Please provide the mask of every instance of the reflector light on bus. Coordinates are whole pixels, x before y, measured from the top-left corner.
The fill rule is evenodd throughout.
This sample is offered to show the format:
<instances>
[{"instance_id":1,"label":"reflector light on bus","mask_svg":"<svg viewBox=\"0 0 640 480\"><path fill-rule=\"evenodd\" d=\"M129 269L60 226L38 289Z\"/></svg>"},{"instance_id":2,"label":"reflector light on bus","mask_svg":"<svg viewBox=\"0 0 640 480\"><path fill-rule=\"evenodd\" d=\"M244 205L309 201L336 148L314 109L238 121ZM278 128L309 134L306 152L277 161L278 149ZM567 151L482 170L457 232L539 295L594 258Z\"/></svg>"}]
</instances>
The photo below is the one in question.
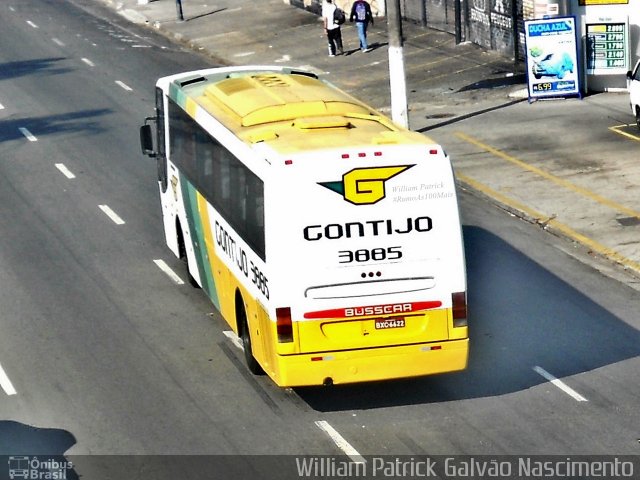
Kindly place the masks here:
<instances>
[{"instance_id":1,"label":"reflector light on bus","mask_svg":"<svg viewBox=\"0 0 640 480\"><path fill-rule=\"evenodd\" d=\"M358 156L362 158L362 157L366 157L366 153L362 152L358 153Z\"/></svg>"},{"instance_id":2,"label":"reflector light on bus","mask_svg":"<svg viewBox=\"0 0 640 480\"><path fill-rule=\"evenodd\" d=\"M462 327L467 326L467 311L466 296L466 292L453 292L452 295L452 304L453 326L456 327Z\"/></svg>"},{"instance_id":3,"label":"reflector light on bus","mask_svg":"<svg viewBox=\"0 0 640 480\"><path fill-rule=\"evenodd\" d=\"M332 356L319 356L315 357L311 357L311 359L310 359L312 362L317 361L327 361L332 360L335 358Z\"/></svg>"},{"instance_id":4,"label":"reflector light on bus","mask_svg":"<svg viewBox=\"0 0 640 480\"><path fill-rule=\"evenodd\" d=\"M423 351L428 351L437 350L441 350L443 346L439 345L434 345L436 346L425 346L420 349Z\"/></svg>"},{"instance_id":5,"label":"reflector light on bus","mask_svg":"<svg viewBox=\"0 0 640 480\"><path fill-rule=\"evenodd\" d=\"M293 161L291 160L285 160L285 165L292 165L293 163Z\"/></svg>"},{"instance_id":6,"label":"reflector light on bus","mask_svg":"<svg viewBox=\"0 0 640 480\"><path fill-rule=\"evenodd\" d=\"M350 158L350 155L349 154L343 154L340 156L344 159L346 159Z\"/></svg>"},{"instance_id":7,"label":"reflector light on bus","mask_svg":"<svg viewBox=\"0 0 640 480\"><path fill-rule=\"evenodd\" d=\"M430 149L429 152L431 155L436 155L438 154L438 150L436 149Z\"/></svg>"},{"instance_id":8,"label":"reflector light on bus","mask_svg":"<svg viewBox=\"0 0 640 480\"><path fill-rule=\"evenodd\" d=\"M281 308L276 308L276 325L278 340L279 343L284 343L293 342L293 331L292 324L291 311L290 307L283 307Z\"/></svg>"},{"instance_id":9,"label":"reflector light on bus","mask_svg":"<svg viewBox=\"0 0 640 480\"><path fill-rule=\"evenodd\" d=\"M382 152L379 151L375 151L377 152L374 152L374 156L382 156Z\"/></svg>"}]
</instances>

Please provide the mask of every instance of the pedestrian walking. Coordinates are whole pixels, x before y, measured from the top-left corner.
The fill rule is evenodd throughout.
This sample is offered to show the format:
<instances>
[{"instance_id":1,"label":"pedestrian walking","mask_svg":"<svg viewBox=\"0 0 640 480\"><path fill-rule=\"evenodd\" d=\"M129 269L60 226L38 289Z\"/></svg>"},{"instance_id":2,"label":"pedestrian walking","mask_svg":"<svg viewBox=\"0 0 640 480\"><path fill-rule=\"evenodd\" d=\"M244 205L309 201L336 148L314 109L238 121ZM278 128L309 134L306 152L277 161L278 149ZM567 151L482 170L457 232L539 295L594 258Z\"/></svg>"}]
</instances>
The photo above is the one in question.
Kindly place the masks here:
<instances>
[{"instance_id":1,"label":"pedestrian walking","mask_svg":"<svg viewBox=\"0 0 640 480\"><path fill-rule=\"evenodd\" d=\"M343 54L343 46L341 32L341 27L336 16L337 7L333 2L333 0L324 0L322 8L322 13L324 28L328 43L329 56L333 57L337 54Z\"/></svg>"},{"instance_id":2,"label":"pedestrian walking","mask_svg":"<svg viewBox=\"0 0 640 480\"><path fill-rule=\"evenodd\" d=\"M373 17L370 5L366 0L356 0L352 6L350 17L350 22L355 22L357 28L361 52L367 52L371 51L367 42L367 28L369 23L373 24Z\"/></svg>"}]
</instances>

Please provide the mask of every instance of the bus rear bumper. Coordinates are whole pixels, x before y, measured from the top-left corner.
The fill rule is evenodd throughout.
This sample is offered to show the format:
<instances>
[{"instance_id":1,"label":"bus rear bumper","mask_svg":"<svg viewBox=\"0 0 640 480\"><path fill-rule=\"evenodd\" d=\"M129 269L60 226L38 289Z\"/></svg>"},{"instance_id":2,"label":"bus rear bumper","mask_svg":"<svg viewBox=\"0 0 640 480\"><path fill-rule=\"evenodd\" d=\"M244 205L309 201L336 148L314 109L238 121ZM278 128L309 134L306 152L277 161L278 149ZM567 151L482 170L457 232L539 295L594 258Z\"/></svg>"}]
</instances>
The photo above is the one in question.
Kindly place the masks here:
<instances>
[{"instance_id":1,"label":"bus rear bumper","mask_svg":"<svg viewBox=\"0 0 640 480\"><path fill-rule=\"evenodd\" d=\"M413 377L464 370L467 366L469 346L469 338L452 341L357 350L278 356L278 371L273 378L279 386L285 387L342 384Z\"/></svg>"}]
</instances>

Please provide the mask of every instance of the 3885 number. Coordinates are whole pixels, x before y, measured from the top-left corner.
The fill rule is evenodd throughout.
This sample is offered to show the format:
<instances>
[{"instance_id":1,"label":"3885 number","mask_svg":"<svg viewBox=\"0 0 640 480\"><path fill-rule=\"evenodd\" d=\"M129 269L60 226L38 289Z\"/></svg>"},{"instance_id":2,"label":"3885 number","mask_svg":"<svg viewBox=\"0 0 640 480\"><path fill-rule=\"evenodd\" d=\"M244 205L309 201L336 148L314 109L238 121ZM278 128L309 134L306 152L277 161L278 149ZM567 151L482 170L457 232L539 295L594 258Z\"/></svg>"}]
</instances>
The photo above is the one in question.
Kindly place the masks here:
<instances>
[{"instance_id":1,"label":"3885 number","mask_svg":"<svg viewBox=\"0 0 640 480\"><path fill-rule=\"evenodd\" d=\"M339 263L365 262L374 261L396 260L402 258L401 246L394 246L394 247L366 249L359 249L354 251L350 250L338 251Z\"/></svg>"},{"instance_id":2,"label":"3885 number","mask_svg":"<svg viewBox=\"0 0 640 480\"><path fill-rule=\"evenodd\" d=\"M266 277L252 261L250 263L251 276L251 280L256 286L265 296L268 300L269 298L268 280Z\"/></svg>"}]
</instances>

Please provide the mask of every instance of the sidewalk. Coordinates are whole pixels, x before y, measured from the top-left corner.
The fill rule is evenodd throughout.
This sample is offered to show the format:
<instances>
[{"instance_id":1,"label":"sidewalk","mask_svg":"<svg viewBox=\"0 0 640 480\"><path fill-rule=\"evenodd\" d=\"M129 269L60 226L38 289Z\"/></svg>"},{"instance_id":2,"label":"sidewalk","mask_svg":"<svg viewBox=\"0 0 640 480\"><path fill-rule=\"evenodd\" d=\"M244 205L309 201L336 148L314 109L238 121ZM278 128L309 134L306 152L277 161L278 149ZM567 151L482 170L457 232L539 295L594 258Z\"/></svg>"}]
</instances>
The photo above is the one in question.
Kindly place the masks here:
<instances>
[{"instance_id":1,"label":"sidewalk","mask_svg":"<svg viewBox=\"0 0 640 480\"><path fill-rule=\"evenodd\" d=\"M640 135L633 141L637 131L630 128L626 137L611 130L610 126L633 122L625 93L596 95L584 100L527 103L525 76L509 59L470 43L456 45L453 35L404 22L404 43L410 129L430 134L447 149L462 184L528 221L574 241L583 261L593 258L597 268L615 277L622 271L596 259L605 258L626 270L621 279L635 288L640 288L640 225L637 186L640 182L640 164L637 160ZM321 21L317 15L277 0L220 0L214 5L205 0L182 0L184 21L177 21L176 0L127 0L95 0L116 10L130 21L154 28L177 41L211 57L211 65L264 64L300 67L316 72L341 88L386 113L390 112L389 79L386 22L382 17L370 28L368 38L373 51L366 53L359 52L356 28L348 22L342 27L345 55L329 58ZM478 115L490 110L499 110L500 115ZM507 109L502 107L519 102Z\"/></svg>"},{"instance_id":2,"label":"sidewalk","mask_svg":"<svg viewBox=\"0 0 640 480\"><path fill-rule=\"evenodd\" d=\"M116 9L130 21L151 26L168 36L199 51L208 53L216 64L266 64L304 67L324 76L336 85L386 113L390 111L389 77L386 20L382 17L369 28L368 39L373 52L360 53L355 25L348 22L342 27L345 56L328 57L325 37L320 16L277 0L220 0L214 5L208 0L182 0L184 22L177 21L176 0L148 0L147 4L138 5L138 0L98 0ZM523 81L522 75L514 75L514 62L494 52L489 52L473 44L455 45L454 37L449 34L404 23L403 28L406 41L404 48L408 94L410 127L417 130L436 124L444 118L451 118L511 101L509 93L522 90L524 85L516 85L517 80Z\"/></svg>"}]
</instances>

